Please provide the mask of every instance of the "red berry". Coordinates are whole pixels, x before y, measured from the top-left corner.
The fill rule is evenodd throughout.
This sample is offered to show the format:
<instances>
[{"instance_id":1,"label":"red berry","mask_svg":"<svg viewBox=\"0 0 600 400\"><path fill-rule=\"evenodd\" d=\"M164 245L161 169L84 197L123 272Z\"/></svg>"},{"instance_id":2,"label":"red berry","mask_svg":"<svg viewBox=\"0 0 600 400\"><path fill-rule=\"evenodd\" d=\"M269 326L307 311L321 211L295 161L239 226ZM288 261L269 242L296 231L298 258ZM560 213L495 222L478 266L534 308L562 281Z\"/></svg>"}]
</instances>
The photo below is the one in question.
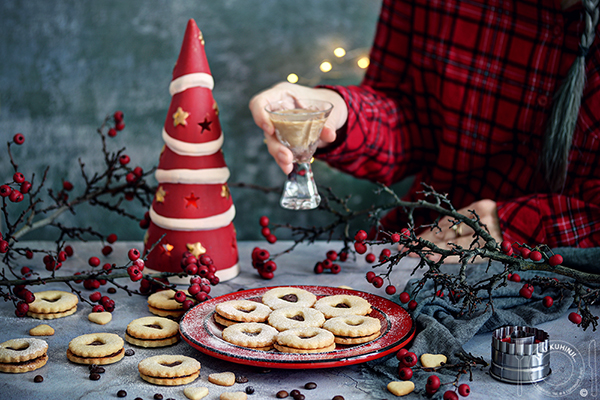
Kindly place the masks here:
<instances>
[{"instance_id":1,"label":"red berry","mask_svg":"<svg viewBox=\"0 0 600 400\"><path fill-rule=\"evenodd\" d=\"M101 300L102 296L100 292L94 292L89 295L89 297L90 301L94 302L98 302Z\"/></svg>"},{"instance_id":2,"label":"red berry","mask_svg":"<svg viewBox=\"0 0 600 400\"><path fill-rule=\"evenodd\" d=\"M21 275L25 276L30 274L31 273L31 269L29 267L25 266L23 266L20 271L21 273Z\"/></svg>"},{"instance_id":3,"label":"red berry","mask_svg":"<svg viewBox=\"0 0 600 400\"><path fill-rule=\"evenodd\" d=\"M125 127L125 123L122 121L120 121L115 124L115 129L118 131L120 131L124 129Z\"/></svg>"},{"instance_id":4,"label":"red berry","mask_svg":"<svg viewBox=\"0 0 600 400\"><path fill-rule=\"evenodd\" d=\"M266 237L267 243L268 241L271 245L272 244L276 243L277 239L277 237L275 235L271 234Z\"/></svg>"},{"instance_id":5,"label":"red berry","mask_svg":"<svg viewBox=\"0 0 600 400\"><path fill-rule=\"evenodd\" d=\"M366 278L367 282L372 283L374 278L376 277L376 276L375 272L371 271L370 271L366 273Z\"/></svg>"},{"instance_id":6,"label":"red berry","mask_svg":"<svg viewBox=\"0 0 600 400\"><path fill-rule=\"evenodd\" d=\"M543 304L546 308L550 308L553 304L553 298L549 296L545 296L543 299Z\"/></svg>"},{"instance_id":7,"label":"red berry","mask_svg":"<svg viewBox=\"0 0 600 400\"><path fill-rule=\"evenodd\" d=\"M130 157L127 155L124 154L119 157L119 162L121 165L125 165L129 163L130 161Z\"/></svg>"},{"instance_id":8,"label":"red berry","mask_svg":"<svg viewBox=\"0 0 600 400\"><path fill-rule=\"evenodd\" d=\"M25 136L21 133L16 133L13 138L13 142L18 145L22 145L23 144L25 140Z\"/></svg>"},{"instance_id":9,"label":"red berry","mask_svg":"<svg viewBox=\"0 0 600 400\"><path fill-rule=\"evenodd\" d=\"M541 260L542 259L542 255L540 251L535 250L530 253L529 258L533 261L537 262Z\"/></svg>"},{"instance_id":10,"label":"red berry","mask_svg":"<svg viewBox=\"0 0 600 400\"><path fill-rule=\"evenodd\" d=\"M202 254L199 260L202 265L208 266L213 264L213 261L210 256L209 256L205 254L203 256Z\"/></svg>"},{"instance_id":11,"label":"red berry","mask_svg":"<svg viewBox=\"0 0 600 400\"><path fill-rule=\"evenodd\" d=\"M261 230L261 235L266 238L267 237L271 234L271 230L267 227L263 227Z\"/></svg>"},{"instance_id":12,"label":"red berry","mask_svg":"<svg viewBox=\"0 0 600 400\"><path fill-rule=\"evenodd\" d=\"M355 242L354 245L355 250L358 254L362 254L366 253L367 249L366 245L362 242Z\"/></svg>"},{"instance_id":13,"label":"red berry","mask_svg":"<svg viewBox=\"0 0 600 400\"><path fill-rule=\"evenodd\" d=\"M0 253L5 253L8 251L9 247L9 243L5 240L1 239L0 242Z\"/></svg>"},{"instance_id":14,"label":"red berry","mask_svg":"<svg viewBox=\"0 0 600 400\"><path fill-rule=\"evenodd\" d=\"M384 282L382 277L378 276L376 276L373 280L372 285L377 288L381 288L382 287Z\"/></svg>"},{"instance_id":15,"label":"red berry","mask_svg":"<svg viewBox=\"0 0 600 400\"><path fill-rule=\"evenodd\" d=\"M270 253L266 250L262 249L259 249L256 256L259 261L265 261L270 257Z\"/></svg>"},{"instance_id":16,"label":"red berry","mask_svg":"<svg viewBox=\"0 0 600 400\"><path fill-rule=\"evenodd\" d=\"M107 242L110 244L112 244L116 242L118 238L116 234L112 233L107 236Z\"/></svg>"},{"instance_id":17,"label":"red berry","mask_svg":"<svg viewBox=\"0 0 600 400\"><path fill-rule=\"evenodd\" d=\"M138 166L134 168L133 173L133 174L139 178L141 178L143 175L143 169L139 166Z\"/></svg>"},{"instance_id":18,"label":"red berry","mask_svg":"<svg viewBox=\"0 0 600 400\"><path fill-rule=\"evenodd\" d=\"M131 280L135 282L143 278L143 274L136 266L132 265L127 268L127 271L129 275Z\"/></svg>"},{"instance_id":19,"label":"red berry","mask_svg":"<svg viewBox=\"0 0 600 400\"><path fill-rule=\"evenodd\" d=\"M187 311L188 310L194 306L194 302L190 299L186 299L182 304L182 308Z\"/></svg>"},{"instance_id":20,"label":"red berry","mask_svg":"<svg viewBox=\"0 0 600 400\"><path fill-rule=\"evenodd\" d=\"M88 261L88 264L92 267L97 267L99 266L101 262L99 258L97 257L90 257Z\"/></svg>"},{"instance_id":21,"label":"red berry","mask_svg":"<svg viewBox=\"0 0 600 400\"><path fill-rule=\"evenodd\" d=\"M100 284L98 280L94 279L87 279L83 281L84 288L85 288L89 290L95 290L99 288L100 286Z\"/></svg>"},{"instance_id":22,"label":"red berry","mask_svg":"<svg viewBox=\"0 0 600 400\"><path fill-rule=\"evenodd\" d=\"M15 189L13 189L9 196L9 200L15 203L21 202L24 198L24 197L21 192Z\"/></svg>"},{"instance_id":23,"label":"red berry","mask_svg":"<svg viewBox=\"0 0 600 400\"><path fill-rule=\"evenodd\" d=\"M392 243L396 243L400 241L401 238L399 234L397 233L395 233L391 235L391 239Z\"/></svg>"},{"instance_id":24,"label":"red berry","mask_svg":"<svg viewBox=\"0 0 600 400\"><path fill-rule=\"evenodd\" d=\"M411 368L400 365L399 367L398 374L399 378L402 380L409 380L412 378L413 374L413 372Z\"/></svg>"},{"instance_id":25,"label":"red berry","mask_svg":"<svg viewBox=\"0 0 600 400\"><path fill-rule=\"evenodd\" d=\"M113 128L110 128L107 133L109 137L116 137L117 135L117 130Z\"/></svg>"},{"instance_id":26,"label":"red berry","mask_svg":"<svg viewBox=\"0 0 600 400\"><path fill-rule=\"evenodd\" d=\"M563 260L563 257L559 254L555 254L551 256L548 261L549 265L553 267L558 265L562 264Z\"/></svg>"},{"instance_id":27,"label":"red berry","mask_svg":"<svg viewBox=\"0 0 600 400\"><path fill-rule=\"evenodd\" d=\"M317 262L314 267L313 269L315 274L320 274L324 272L324 270L323 266L321 262Z\"/></svg>"},{"instance_id":28,"label":"red berry","mask_svg":"<svg viewBox=\"0 0 600 400\"><path fill-rule=\"evenodd\" d=\"M330 269L333 264L331 260L327 259L326 259L321 262L321 263L324 269Z\"/></svg>"},{"instance_id":29,"label":"red berry","mask_svg":"<svg viewBox=\"0 0 600 400\"><path fill-rule=\"evenodd\" d=\"M416 309L418 305L418 303L414 300L410 300L407 306L410 311L412 311Z\"/></svg>"},{"instance_id":30,"label":"red berry","mask_svg":"<svg viewBox=\"0 0 600 400\"><path fill-rule=\"evenodd\" d=\"M339 258L341 262L345 262L346 261L348 257L348 253L344 251L339 253Z\"/></svg>"},{"instance_id":31,"label":"red berry","mask_svg":"<svg viewBox=\"0 0 600 400\"><path fill-rule=\"evenodd\" d=\"M439 388L435 388L431 386L426 384L425 388L426 392L427 395L430 396L434 394L438 391Z\"/></svg>"},{"instance_id":32,"label":"red berry","mask_svg":"<svg viewBox=\"0 0 600 400\"><path fill-rule=\"evenodd\" d=\"M259 225L263 227L267 227L269 224L269 218L266 216L261 216L259 220Z\"/></svg>"},{"instance_id":33,"label":"red berry","mask_svg":"<svg viewBox=\"0 0 600 400\"><path fill-rule=\"evenodd\" d=\"M210 284L214 286L215 285L216 285L220 282L220 278L216 276L213 276L209 278L210 282Z\"/></svg>"},{"instance_id":34,"label":"red berry","mask_svg":"<svg viewBox=\"0 0 600 400\"><path fill-rule=\"evenodd\" d=\"M392 285L388 285L385 290L386 294L391 295L395 294L396 292L396 287Z\"/></svg>"},{"instance_id":35,"label":"red berry","mask_svg":"<svg viewBox=\"0 0 600 400\"><path fill-rule=\"evenodd\" d=\"M29 181L25 181L21 184L20 189L21 193L23 194L27 194L30 190L32 186L32 185Z\"/></svg>"},{"instance_id":36,"label":"red berry","mask_svg":"<svg viewBox=\"0 0 600 400\"><path fill-rule=\"evenodd\" d=\"M271 279L275 276L274 275L272 272L268 272L260 271L259 274L263 279Z\"/></svg>"},{"instance_id":37,"label":"red berry","mask_svg":"<svg viewBox=\"0 0 600 400\"><path fill-rule=\"evenodd\" d=\"M359 242L361 242L367 239L368 235L367 234L364 230L359 230L355 235L354 239Z\"/></svg>"},{"instance_id":38,"label":"red berry","mask_svg":"<svg viewBox=\"0 0 600 400\"><path fill-rule=\"evenodd\" d=\"M330 270L332 274L339 274L337 273L341 272L341 266L339 264L335 263L331 266Z\"/></svg>"},{"instance_id":39,"label":"red berry","mask_svg":"<svg viewBox=\"0 0 600 400\"><path fill-rule=\"evenodd\" d=\"M186 296L185 292L181 291L177 291L174 296L174 300L178 302L178 303L182 303L186 300Z\"/></svg>"},{"instance_id":40,"label":"red berry","mask_svg":"<svg viewBox=\"0 0 600 400\"><path fill-rule=\"evenodd\" d=\"M520 296L526 298L526 299L530 299L532 297L533 293L533 288L531 285L527 284L526 284L520 289L519 294Z\"/></svg>"},{"instance_id":41,"label":"red berry","mask_svg":"<svg viewBox=\"0 0 600 400\"><path fill-rule=\"evenodd\" d=\"M26 250L26 254L25 254L27 259L32 259L34 256L33 252L30 250Z\"/></svg>"},{"instance_id":42,"label":"red berry","mask_svg":"<svg viewBox=\"0 0 600 400\"><path fill-rule=\"evenodd\" d=\"M571 312L568 317L569 320L573 323L578 325L579 324L582 322L582 318L581 315L575 312Z\"/></svg>"},{"instance_id":43,"label":"red berry","mask_svg":"<svg viewBox=\"0 0 600 400\"><path fill-rule=\"evenodd\" d=\"M371 253L368 253L365 257L366 262L369 263L374 263L376 261L376 257L375 254Z\"/></svg>"},{"instance_id":44,"label":"red berry","mask_svg":"<svg viewBox=\"0 0 600 400\"><path fill-rule=\"evenodd\" d=\"M189 286L188 291L190 295L194 296L201 291L201 288L199 284L193 284Z\"/></svg>"},{"instance_id":45,"label":"red berry","mask_svg":"<svg viewBox=\"0 0 600 400\"><path fill-rule=\"evenodd\" d=\"M274 261L270 260L264 264L263 269L266 272L274 272L277 268L276 264Z\"/></svg>"},{"instance_id":46,"label":"red berry","mask_svg":"<svg viewBox=\"0 0 600 400\"><path fill-rule=\"evenodd\" d=\"M391 255L391 250L386 248L382 250L379 257L379 261L384 261L390 257Z\"/></svg>"},{"instance_id":47,"label":"red berry","mask_svg":"<svg viewBox=\"0 0 600 400\"><path fill-rule=\"evenodd\" d=\"M143 219L145 220L140 220L139 225L140 228L146 230L144 229L148 229L150 225L150 222L151 221Z\"/></svg>"},{"instance_id":48,"label":"red berry","mask_svg":"<svg viewBox=\"0 0 600 400\"><path fill-rule=\"evenodd\" d=\"M139 259L140 255L139 249L133 248L128 251L128 258L132 261Z\"/></svg>"},{"instance_id":49,"label":"red berry","mask_svg":"<svg viewBox=\"0 0 600 400\"><path fill-rule=\"evenodd\" d=\"M402 359L408 352L409 351L405 348L401 348L396 354L396 358L400 361L402 361Z\"/></svg>"},{"instance_id":50,"label":"red berry","mask_svg":"<svg viewBox=\"0 0 600 400\"><path fill-rule=\"evenodd\" d=\"M66 191L71 191L73 188L73 184L71 182L67 181L63 181L63 189Z\"/></svg>"},{"instance_id":51,"label":"red berry","mask_svg":"<svg viewBox=\"0 0 600 400\"><path fill-rule=\"evenodd\" d=\"M101 251L104 256L107 256L111 254L113 250L113 248L111 246L107 245L103 247Z\"/></svg>"},{"instance_id":52,"label":"red berry","mask_svg":"<svg viewBox=\"0 0 600 400\"><path fill-rule=\"evenodd\" d=\"M73 256L74 252L72 246L68 245L66 246L65 246L64 250L66 253L68 257L69 257Z\"/></svg>"},{"instance_id":53,"label":"red berry","mask_svg":"<svg viewBox=\"0 0 600 400\"><path fill-rule=\"evenodd\" d=\"M510 280L514 282L520 282L521 280L521 278L519 274L517 274L515 273L511 275Z\"/></svg>"},{"instance_id":54,"label":"red berry","mask_svg":"<svg viewBox=\"0 0 600 400\"><path fill-rule=\"evenodd\" d=\"M12 191L11 187L5 184L0 186L0 196L4 197L8 197Z\"/></svg>"},{"instance_id":55,"label":"red berry","mask_svg":"<svg viewBox=\"0 0 600 400\"><path fill-rule=\"evenodd\" d=\"M118 122L123 120L124 115L122 111L118 110L113 115L113 119L114 117L115 122Z\"/></svg>"},{"instance_id":56,"label":"red berry","mask_svg":"<svg viewBox=\"0 0 600 400\"><path fill-rule=\"evenodd\" d=\"M507 253L512 250L512 245L510 241L506 240L503 240L500 245L500 248L502 252L506 254Z\"/></svg>"},{"instance_id":57,"label":"red berry","mask_svg":"<svg viewBox=\"0 0 600 400\"><path fill-rule=\"evenodd\" d=\"M328 259L331 261L336 261L338 257L338 253L337 252L333 250L329 250L326 254L327 259Z\"/></svg>"},{"instance_id":58,"label":"red berry","mask_svg":"<svg viewBox=\"0 0 600 400\"><path fill-rule=\"evenodd\" d=\"M463 397L467 397L470 393L470 389L469 385L465 384L461 384L460 386L459 384L458 391L459 395Z\"/></svg>"},{"instance_id":59,"label":"red berry","mask_svg":"<svg viewBox=\"0 0 600 400\"><path fill-rule=\"evenodd\" d=\"M432 375L428 377L426 385L431 387L433 389L437 390L441 386L441 382L438 376L436 375Z\"/></svg>"},{"instance_id":60,"label":"red berry","mask_svg":"<svg viewBox=\"0 0 600 400\"><path fill-rule=\"evenodd\" d=\"M453 391L451 390L449 390L445 392L443 396L443 400L458 400L459 398L457 394Z\"/></svg>"},{"instance_id":61,"label":"red berry","mask_svg":"<svg viewBox=\"0 0 600 400\"><path fill-rule=\"evenodd\" d=\"M532 251L528 249L524 247L520 249L521 255L524 259L526 259L530 257L531 252Z\"/></svg>"},{"instance_id":62,"label":"red berry","mask_svg":"<svg viewBox=\"0 0 600 400\"><path fill-rule=\"evenodd\" d=\"M27 289L23 289L20 294L20 297L27 303L31 303L35 301L35 296L32 292Z\"/></svg>"},{"instance_id":63,"label":"red berry","mask_svg":"<svg viewBox=\"0 0 600 400\"><path fill-rule=\"evenodd\" d=\"M185 267L185 272L189 275L194 275L198 274L199 270L198 266L195 264L190 264Z\"/></svg>"},{"instance_id":64,"label":"red berry","mask_svg":"<svg viewBox=\"0 0 600 400\"><path fill-rule=\"evenodd\" d=\"M19 184L24 182L25 180L25 178L23 174L19 172L15 172L13 176L13 178L14 182L19 183Z\"/></svg>"},{"instance_id":65,"label":"red berry","mask_svg":"<svg viewBox=\"0 0 600 400\"><path fill-rule=\"evenodd\" d=\"M410 297L409 293L405 292L401 292L399 296L399 300L404 304L408 303L410 301Z\"/></svg>"},{"instance_id":66,"label":"red berry","mask_svg":"<svg viewBox=\"0 0 600 400\"><path fill-rule=\"evenodd\" d=\"M130 184L132 184L136 182L138 178L134 173L131 172L126 175L126 182Z\"/></svg>"},{"instance_id":67,"label":"red berry","mask_svg":"<svg viewBox=\"0 0 600 400\"><path fill-rule=\"evenodd\" d=\"M403 356L401 361L402 365L409 368L415 366L417 363L418 359L415 353L409 351Z\"/></svg>"},{"instance_id":68,"label":"red berry","mask_svg":"<svg viewBox=\"0 0 600 400\"><path fill-rule=\"evenodd\" d=\"M103 306L101 305L95 305L94 307L93 305L92 312L104 312L105 310Z\"/></svg>"},{"instance_id":69,"label":"red berry","mask_svg":"<svg viewBox=\"0 0 600 400\"><path fill-rule=\"evenodd\" d=\"M23 317L29 310L29 304L23 301L19 301L21 302L18 302L16 308L19 313L19 314L23 314Z\"/></svg>"}]
</instances>

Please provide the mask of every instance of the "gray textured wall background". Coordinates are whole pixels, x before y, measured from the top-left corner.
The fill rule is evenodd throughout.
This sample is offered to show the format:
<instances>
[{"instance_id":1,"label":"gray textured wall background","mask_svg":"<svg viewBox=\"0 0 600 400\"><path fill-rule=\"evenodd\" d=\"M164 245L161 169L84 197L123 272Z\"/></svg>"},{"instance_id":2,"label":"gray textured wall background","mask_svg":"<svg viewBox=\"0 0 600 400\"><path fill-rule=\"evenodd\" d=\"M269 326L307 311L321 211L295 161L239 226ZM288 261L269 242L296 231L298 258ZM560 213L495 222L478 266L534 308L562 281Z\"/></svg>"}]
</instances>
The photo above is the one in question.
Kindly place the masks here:
<instances>
[{"instance_id":1,"label":"gray textured wall background","mask_svg":"<svg viewBox=\"0 0 600 400\"><path fill-rule=\"evenodd\" d=\"M229 182L243 182L269 186L281 186L285 178L262 144L262 133L253 123L247 105L253 94L285 78L291 72L316 79L310 82L353 84L359 83L364 71L354 67L339 76L319 74L318 66L323 59L334 59L331 51L339 45L349 50L370 47L380 6L380 0L205 0L201 1L163 0L54 0L3 0L0 4L0 136L2 147L17 131L26 134L26 144L14 152L21 171L28 176L35 171L38 178L46 165L50 166L48 186L58 190L63 179L71 180L78 189L83 183L77 161L80 157L91 172L101 167L100 141L95 131L105 116L119 109L125 113L126 129L109 142L113 151L125 146L134 166L139 164L146 170L156 165L163 142L160 135L170 100L168 92L172 69L178 55L187 20L193 17L205 36L207 56L215 82L213 94L220 107L220 120L225 136L224 153L232 174ZM278 196L245 189L231 189L238 213L235 222L240 239L259 238L258 217L265 213L280 223L313 224L321 219L317 211L293 212L279 209ZM89 207L76 209L76 214L63 216L63 222L80 226L95 225L104 233L116 232L124 239L141 239L143 233L136 223ZM319 184L332 187L342 195L353 193L356 206L371 204L373 185L346 176L316 162L315 175ZM1 150L0 177L3 183L11 178L12 171L5 152ZM47 237L52 233L47 229L36 232L31 238ZM146 210L134 207L130 210L141 217Z\"/></svg>"}]
</instances>

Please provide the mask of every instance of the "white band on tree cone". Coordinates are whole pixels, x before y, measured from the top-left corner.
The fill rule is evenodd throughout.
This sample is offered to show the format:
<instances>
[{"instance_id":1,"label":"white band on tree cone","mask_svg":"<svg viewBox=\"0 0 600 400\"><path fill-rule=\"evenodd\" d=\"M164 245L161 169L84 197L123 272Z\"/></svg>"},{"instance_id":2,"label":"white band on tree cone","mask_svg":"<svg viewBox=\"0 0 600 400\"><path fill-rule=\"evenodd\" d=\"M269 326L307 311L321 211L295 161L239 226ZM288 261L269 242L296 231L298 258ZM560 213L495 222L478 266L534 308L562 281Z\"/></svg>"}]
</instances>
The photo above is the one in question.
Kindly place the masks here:
<instances>
[{"instance_id":1,"label":"white band on tree cone","mask_svg":"<svg viewBox=\"0 0 600 400\"><path fill-rule=\"evenodd\" d=\"M196 87L200 87L207 88L212 90L214 86L214 81L211 75L204 73L193 73L184 75L174 80L170 83L169 90L171 96L184 91L190 88Z\"/></svg>"},{"instance_id":2,"label":"white band on tree cone","mask_svg":"<svg viewBox=\"0 0 600 400\"><path fill-rule=\"evenodd\" d=\"M160 215L154 211L153 207L150 207L149 214L153 223L164 229L183 231L193 231L215 229L224 227L230 224L233 220L235 216L235 208L233 204L226 212L209 217L203 218L169 218Z\"/></svg>"},{"instance_id":3,"label":"white band on tree cone","mask_svg":"<svg viewBox=\"0 0 600 400\"><path fill-rule=\"evenodd\" d=\"M226 167L222 167L220 168L210 168L197 170L183 169L174 169L170 170L158 169L155 173L156 180L160 183L173 183L196 184L221 184L226 183L230 176L230 170Z\"/></svg>"}]
</instances>

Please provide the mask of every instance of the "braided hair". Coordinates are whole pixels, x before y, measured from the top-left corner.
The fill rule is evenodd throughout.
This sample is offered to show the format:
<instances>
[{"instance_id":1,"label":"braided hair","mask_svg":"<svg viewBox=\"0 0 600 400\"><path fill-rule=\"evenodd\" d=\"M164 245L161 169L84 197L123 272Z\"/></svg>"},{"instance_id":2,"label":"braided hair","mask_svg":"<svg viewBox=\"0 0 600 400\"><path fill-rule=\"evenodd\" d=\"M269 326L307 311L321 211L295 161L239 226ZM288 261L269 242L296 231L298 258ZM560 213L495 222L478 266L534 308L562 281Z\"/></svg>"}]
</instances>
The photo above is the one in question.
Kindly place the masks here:
<instances>
[{"instance_id":1,"label":"braided hair","mask_svg":"<svg viewBox=\"0 0 600 400\"><path fill-rule=\"evenodd\" d=\"M570 68L561 86L557 91L542 148L541 164L545 179L553 192L558 192L564 187L567 173L569 155L586 79L586 57L594 40L596 28L599 18L599 8L600 0L582 0L585 22L585 28L582 35L577 56L573 64Z\"/></svg>"}]
</instances>

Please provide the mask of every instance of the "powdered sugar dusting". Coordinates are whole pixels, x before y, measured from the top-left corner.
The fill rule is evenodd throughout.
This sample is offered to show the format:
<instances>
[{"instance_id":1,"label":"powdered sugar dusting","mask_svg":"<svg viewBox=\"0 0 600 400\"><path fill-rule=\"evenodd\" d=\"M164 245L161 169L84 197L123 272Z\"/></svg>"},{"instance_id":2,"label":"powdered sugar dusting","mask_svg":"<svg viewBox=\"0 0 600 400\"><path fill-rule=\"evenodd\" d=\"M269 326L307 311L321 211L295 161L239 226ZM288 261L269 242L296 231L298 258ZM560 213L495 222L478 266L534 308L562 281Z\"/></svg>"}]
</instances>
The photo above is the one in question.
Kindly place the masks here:
<instances>
[{"instance_id":1,"label":"powdered sugar dusting","mask_svg":"<svg viewBox=\"0 0 600 400\"><path fill-rule=\"evenodd\" d=\"M268 351L254 350L229 343L222 339L222 327L213 320L215 305L225 301L246 299L260 302L262 294L274 287L260 288L236 292L211 299L196 306L186 313L180 324L180 331L185 341L203 353L222 359L242 364L272 368L323 368L360 363L382 357L402 347L414 336L414 327L411 317L400 305L389 300L373 294L343 288L316 286L295 286L313 293L318 297L345 294L363 297L372 305L372 311L369 315L381 321L381 336L373 341L364 344L348 346L338 345L334 351L323 353L281 353L276 350Z\"/></svg>"}]
</instances>

